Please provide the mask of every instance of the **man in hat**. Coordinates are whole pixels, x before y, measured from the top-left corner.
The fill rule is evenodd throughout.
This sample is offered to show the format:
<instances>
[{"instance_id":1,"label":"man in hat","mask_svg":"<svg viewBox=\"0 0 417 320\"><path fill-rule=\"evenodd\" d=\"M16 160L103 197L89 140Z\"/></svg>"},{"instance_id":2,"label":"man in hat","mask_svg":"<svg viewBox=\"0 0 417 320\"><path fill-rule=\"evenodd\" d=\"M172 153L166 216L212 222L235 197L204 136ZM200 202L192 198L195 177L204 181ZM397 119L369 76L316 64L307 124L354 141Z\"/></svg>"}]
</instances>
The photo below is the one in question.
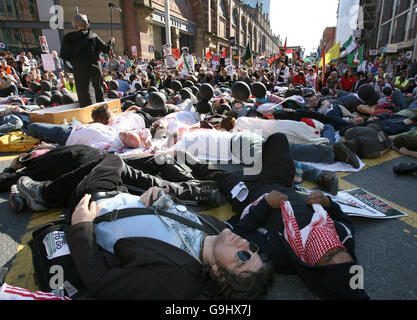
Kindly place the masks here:
<instances>
[{"instance_id":1,"label":"man in hat","mask_svg":"<svg viewBox=\"0 0 417 320\"><path fill-rule=\"evenodd\" d=\"M90 24L86 15L78 14L73 19L72 24L76 31L66 34L64 38L61 50L61 57L68 67L72 67L74 75L80 107L86 107L96 103L104 101L104 94L102 86L102 74L100 58L99 57L101 52L108 53L113 49L115 39L113 38L106 44L94 33L90 29Z\"/></svg>"}]
</instances>

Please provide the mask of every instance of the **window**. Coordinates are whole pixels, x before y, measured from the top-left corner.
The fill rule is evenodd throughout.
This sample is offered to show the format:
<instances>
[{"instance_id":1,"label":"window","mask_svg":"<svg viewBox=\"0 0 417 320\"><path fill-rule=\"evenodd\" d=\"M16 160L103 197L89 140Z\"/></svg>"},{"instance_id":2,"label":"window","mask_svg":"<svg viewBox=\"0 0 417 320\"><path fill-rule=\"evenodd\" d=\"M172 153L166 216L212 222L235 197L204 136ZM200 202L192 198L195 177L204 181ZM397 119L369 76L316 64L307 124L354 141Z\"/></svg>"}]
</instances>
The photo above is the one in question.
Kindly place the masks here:
<instances>
[{"instance_id":1,"label":"window","mask_svg":"<svg viewBox=\"0 0 417 320\"><path fill-rule=\"evenodd\" d=\"M226 7L225 0L221 0L220 3L221 10L221 14L225 17L227 17L227 12Z\"/></svg>"},{"instance_id":2,"label":"window","mask_svg":"<svg viewBox=\"0 0 417 320\"><path fill-rule=\"evenodd\" d=\"M236 7L235 9L234 7L232 16L233 22L236 26L238 23L238 15Z\"/></svg>"},{"instance_id":3,"label":"window","mask_svg":"<svg viewBox=\"0 0 417 320\"><path fill-rule=\"evenodd\" d=\"M410 8L411 2L411 0L397 0L396 12L396 16L397 15L401 13Z\"/></svg>"},{"instance_id":4,"label":"window","mask_svg":"<svg viewBox=\"0 0 417 320\"><path fill-rule=\"evenodd\" d=\"M409 40L415 39L417 36L417 7L416 7L413 12L412 15L412 19L410 29Z\"/></svg>"},{"instance_id":5,"label":"window","mask_svg":"<svg viewBox=\"0 0 417 320\"><path fill-rule=\"evenodd\" d=\"M394 8L394 0L384 0L383 9L382 23L387 21L392 17Z\"/></svg>"},{"instance_id":6,"label":"window","mask_svg":"<svg viewBox=\"0 0 417 320\"><path fill-rule=\"evenodd\" d=\"M392 37L392 43L397 43L401 42L405 40L406 32L405 33L407 20L408 14L404 14L399 17L395 19L395 20Z\"/></svg>"},{"instance_id":7,"label":"window","mask_svg":"<svg viewBox=\"0 0 417 320\"><path fill-rule=\"evenodd\" d=\"M390 31L391 23L392 22L389 22L381 27L380 34L379 47L384 47L388 44Z\"/></svg>"}]
</instances>

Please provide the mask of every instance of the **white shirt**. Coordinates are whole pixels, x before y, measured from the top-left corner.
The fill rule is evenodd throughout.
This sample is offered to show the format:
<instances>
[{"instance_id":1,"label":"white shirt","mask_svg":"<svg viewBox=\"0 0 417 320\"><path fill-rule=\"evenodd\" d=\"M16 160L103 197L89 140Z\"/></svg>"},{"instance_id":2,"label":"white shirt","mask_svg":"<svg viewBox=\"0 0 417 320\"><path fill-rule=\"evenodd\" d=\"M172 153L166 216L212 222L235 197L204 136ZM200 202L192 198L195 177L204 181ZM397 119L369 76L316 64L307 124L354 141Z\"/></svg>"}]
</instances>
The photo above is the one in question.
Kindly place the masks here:
<instances>
[{"instance_id":1,"label":"white shirt","mask_svg":"<svg viewBox=\"0 0 417 320\"><path fill-rule=\"evenodd\" d=\"M161 119L161 121L163 121L167 124L168 130L168 134L171 135L175 133L179 133L180 128L186 128L192 126L196 124L200 121L200 116L198 113L194 112L176 112L178 113L173 113L168 115Z\"/></svg>"},{"instance_id":2,"label":"white shirt","mask_svg":"<svg viewBox=\"0 0 417 320\"><path fill-rule=\"evenodd\" d=\"M306 77L306 81L308 85L308 86L315 87L316 85L317 76L315 73L312 77L310 74L307 74Z\"/></svg>"},{"instance_id":3,"label":"white shirt","mask_svg":"<svg viewBox=\"0 0 417 320\"><path fill-rule=\"evenodd\" d=\"M135 130L140 130L145 128L145 122L142 116L136 113L132 112L125 112L116 115L115 118L114 122L112 126L117 132L127 132Z\"/></svg>"},{"instance_id":4,"label":"white shirt","mask_svg":"<svg viewBox=\"0 0 417 320\"><path fill-rule=\"evenodd\" d=\"M75 145L79 144L94 147L106 152L121 152L125 149L119 137L119 132L112 127L99 123L87 124L89 125L76 126L72 129L71 133L66 143L66 146Z\"/></svg>"},{"instance_id":5,"label":"white shirt","mask_svg":"<svg viewBox=\"0 0 417 320\"><path fill-rule=\"evenodd\" d=\"M234 135L232 133L225 131L221 131L209 129L199 129L194 131L187 133L181 137L179 141L175 144L174 149L177 151L183 150L187 151L192 155L200 160L215 161L223 161L227 162L232 160L231 141Z\"/></svg>"}]
</instances>

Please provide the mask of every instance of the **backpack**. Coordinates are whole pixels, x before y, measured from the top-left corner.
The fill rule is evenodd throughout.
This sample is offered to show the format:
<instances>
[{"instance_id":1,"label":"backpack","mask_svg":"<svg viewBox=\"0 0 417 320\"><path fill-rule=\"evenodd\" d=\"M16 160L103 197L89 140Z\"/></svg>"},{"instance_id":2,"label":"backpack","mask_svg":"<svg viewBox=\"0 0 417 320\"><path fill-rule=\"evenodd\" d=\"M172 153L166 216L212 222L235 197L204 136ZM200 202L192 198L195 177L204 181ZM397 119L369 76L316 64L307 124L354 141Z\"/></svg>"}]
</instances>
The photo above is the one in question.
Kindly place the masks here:
<instances>
[{"instance_id":1,"label":"backpack","mask_svg":"<svg viewBox=\"0 0 417 320\"><path fill-rule=\"evenodd\" d=\"M27 151L32 148L37 144L41 143L41 140L26 135L20 131L15 131L0 137L0 152L23 152Z\"/></svg>"},{"instance_id":2,"label":"backpack","mask_svg":"<svg viewBox=\"0 0 417 320\"><path fill-rule=\"evenodd\" d=\"M69 249L65 236L65 231L69 226L66 220L62 219L48 224L36 230L32 234L32 238L28 243L32 253L32 259L36 281L41 291L50 292L56 289L51 286L61 282L65 296L74 299L87 296L87 290L77 270L71 255Z\"/></svg>"},{"instance_id":3,"label":"backpack","mask_svg":"<svg viewBox=\"0 0 417 320\"><path fill-rule=\"evenodd\" d=\"M380 152L392 148L392 142L382 128L380 124L376 123L372 123L365 127L357 126L352 128L346 131L345 136L346 141L352 143L355 147L357 155L361 158L366 159L375 159L381 156Z\"/></svg>"}]
</instances>

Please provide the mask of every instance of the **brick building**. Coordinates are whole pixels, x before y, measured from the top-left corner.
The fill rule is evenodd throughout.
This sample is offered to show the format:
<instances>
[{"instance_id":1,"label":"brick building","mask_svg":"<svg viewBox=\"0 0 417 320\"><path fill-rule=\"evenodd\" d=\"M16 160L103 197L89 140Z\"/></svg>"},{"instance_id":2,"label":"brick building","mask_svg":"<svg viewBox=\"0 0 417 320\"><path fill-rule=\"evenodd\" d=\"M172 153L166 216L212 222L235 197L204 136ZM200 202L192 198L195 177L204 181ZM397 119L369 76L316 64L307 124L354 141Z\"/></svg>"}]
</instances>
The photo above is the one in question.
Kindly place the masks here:
<instances>
[{"instance_id":1,"label":"brick building","mask_svg":"<svg viewBox=\"0 0 417 320\"><path fill-rule=\"evenodd\" d=\"M327 51L332 48L335 44L336 36L336 27L328 27L324 30L322 39L320 43L320 47L321 49L325 48L326 50Z\"/></svg>"},{"instance_id":2,"label":"brick building","mask_svg":"<svg viewBox=\"0 0 417 320\"><path fill-rule=\"evenodd\" d=\"M38 37L42 35L47 36L50 49L59 51L62 39L65 33L72 31L71 21L77 5L80 12L86 14L89 18L92 28L103 40L107 41L111 34L117 39L115 53L120 55L126 52L131 53L132 46L136 46L139 56L145 59L157 58L161 57L161 46L166 43L164 7L164 0L112 0L114 4L122 8L124 12L113 10L111 16L106 0L91 0L87 1L71 0L22 0L16 1L0 0L0 41L5 42L8 50L15 52L23 49L35 53L40 53ZM170 0L171 30L172 47L179 48L186 46L199 56L203 56L209 51L222 52L225 47L230 56L243 52L249 41L255 56L263 53L270 56L277 52L281 43L280 39L272 33L269 21L269 8L265 8L257 3L255 7L249 5L255 1L249 1L247 5L239 0ZM61 6L63 10L64 29L53 27L54 16L58 11L50 9L56 6Z\"/></svg>"}]
</instances>

